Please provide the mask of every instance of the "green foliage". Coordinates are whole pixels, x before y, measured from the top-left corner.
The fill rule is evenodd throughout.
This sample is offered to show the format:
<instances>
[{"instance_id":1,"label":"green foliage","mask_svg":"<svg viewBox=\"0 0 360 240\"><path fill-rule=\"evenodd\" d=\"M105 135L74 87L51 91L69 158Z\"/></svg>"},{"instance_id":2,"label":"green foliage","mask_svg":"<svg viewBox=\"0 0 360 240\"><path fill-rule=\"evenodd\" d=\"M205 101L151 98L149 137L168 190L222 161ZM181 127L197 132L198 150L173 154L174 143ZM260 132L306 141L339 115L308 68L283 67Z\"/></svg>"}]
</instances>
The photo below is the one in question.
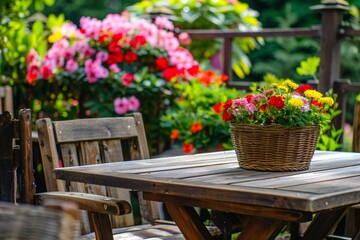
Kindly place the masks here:
<instances>
[{"instance_id":1,"label":"green foliage","mask_svg":"<svg viewBox=\"0 0 360 240\"><path fill-rule=\"evenodd\" d=\"M318 57L309 57L309 58L301 62L299 67L296 68L296 72L300 75L305 75L305 76L309 75L313 77L314 80L318 81L318 79L316 75L320 62L320 58Z\"/></svg>"},{"instance_id":2,"label":"green foliage","mask_svg":"<svg viewBox=\"0 0 360 240\"><path fill-rule=\"evenodd\" d=\"M334 151L340 149L343 145L339 143L342 133L344 132L343 128L337 130L333 124L321 124L320 127L321 127L321 131L320 138L317 144L317 149L321 150L325 150ZM338 103L335 103L333 107L326 112L326 116L329 120L329 121L333 120L336 116L340 115L342 111L338 109ZM334 95L331 90L328 94L329 95L333 95L333 96L336 101L336 95Z\"/></svg>"},{"instance_id":3,"label":"green foliage","mask_svg":"<svg viewBox=\"0 0 360 240\"><path fill-rule=\"evenodd\" d=\"M257 12L249 8L248 4L240 3L242 2L231 3L225 0L220 0L216 1L212 0L199 1L195 0L186 1L176 0L154 0L150 1L144 0L126 9L134 14L141 16L148 14L152 15L161 14L166 14L170 16L174 23L180 30L185 31L188 29L226 29L249 30L260 30L260 23L257 19ZM262 42L261 38L256 39L252 38L238 38L233 41L232 63L234 71L239 78L243 78L250 73L251 64L247 55L251 51L255 50L258 44ZM200 39L193 39L188 48L197 60L201 62L204 66L210 66L210 58L214 60L221 57L220 52L223 46L221 39L206 39L206 43ZM221 66L216 67L221 69Z\"/></svg>"},{"instance_id":4,"label":"green foliage","mask_svg":"<svg viewBox=\"0 0 360 240\"><path fill-rule=\"evenodd\" d=\"M175 91L179 95L174 107L169 109L166 114L161 117L161 125L166 131L168 136L172 136L175 145L185 146L186 143L191 148L182 148L185 153L202 150L203 151L215 149L220 146L226 149L232 148L230 134L228 130L228 124L221 120L221 115L216 110L215 105L240 95L244 94L235 89L228 88L223 84L216 84L212 79L212 83L208 85L201 82L201 79L194 79L188 82L175 85ZM199 127L198 131L193 129L194 125ZM171 135L177 132L179 135Z\"/></svg>"},{"instance_id":5,"label":"green foliage","mask_svg":"<svg viewBox=\"0 0 360 240\"><path fill-rule=\"evenodd\" d=\"M26 56L32 47L43 53L47 50L47 43L46 38L48 32L42 21L36 20L33 22L29 22L29 9L32 5L41 11L45 5L50 5L54 1L38 0L9 0L7 1L1 1L0 6L0 61L0 85L10 85L13 87L15 95L15 104L17 108L24 107L31 107L31 94L29 97L30 87L25 81L26 69Z\"/></svg>"}]
</instances>

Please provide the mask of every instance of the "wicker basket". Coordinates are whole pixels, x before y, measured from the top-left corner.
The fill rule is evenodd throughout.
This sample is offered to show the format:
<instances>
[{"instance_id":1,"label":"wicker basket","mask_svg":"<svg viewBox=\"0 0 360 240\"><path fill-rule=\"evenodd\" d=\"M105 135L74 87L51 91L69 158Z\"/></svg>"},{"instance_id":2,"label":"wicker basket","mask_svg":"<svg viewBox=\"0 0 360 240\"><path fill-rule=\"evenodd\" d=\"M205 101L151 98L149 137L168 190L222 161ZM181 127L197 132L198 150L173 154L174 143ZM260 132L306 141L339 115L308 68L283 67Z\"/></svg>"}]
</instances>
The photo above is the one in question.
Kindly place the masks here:
<instances>
[{"instance_id":1,"label":"wicker basket","mask_svg":"<svg viewBox=\"0 0 360 240\"><path fill-rule=\"evenodd\" d=\"M265 171L296 171L308 169L315 150L317 141L319 136L319 126L313 125L302 127L298 127L286 128L279 125L270 125L266 126L235 123L230 123L230 131L234 147L236 152L240 167L246 169Z\"/></svg>"}]
</instances>

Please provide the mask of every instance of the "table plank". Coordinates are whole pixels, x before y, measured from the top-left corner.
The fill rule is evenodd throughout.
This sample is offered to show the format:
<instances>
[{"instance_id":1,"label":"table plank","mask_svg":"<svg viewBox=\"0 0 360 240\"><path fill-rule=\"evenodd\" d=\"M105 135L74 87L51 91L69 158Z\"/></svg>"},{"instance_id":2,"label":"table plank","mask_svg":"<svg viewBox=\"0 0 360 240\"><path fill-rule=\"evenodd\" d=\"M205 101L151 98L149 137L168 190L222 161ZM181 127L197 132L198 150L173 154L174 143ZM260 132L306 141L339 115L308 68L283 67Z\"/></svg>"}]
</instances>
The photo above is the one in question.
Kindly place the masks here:
<instances>
[{"instance_id":1,"label":"table plank","mask_svg":"<svg viewBox=\"0 0 360 240\"><path fill-rule=\"evenodd\" d=\"M200 198L217 201L218 200L236 203L297 210L302 211L315 212L357 203L360 202L360 189L354 184L348 184L352 181L358 181L359 174L357 174L360 162L360 154L356 153L330 152L316 151L309 170L296 172L264 172L244 170L237 166L237 160L233 151L226 151L209 154L203 154L117 163L94 166L86 166L75 168L67 168L66 170L56 169L55 173L57 178L103 185L141 190L157 193L182 196L194 198ZM346 191L330 191L330 187L334 184L340 189L346 183ZM315 188L329 189L329 192L319 191ZM335 199L348 199L344 202L336 201L331 201Z\"/></svg>"}]
</instances>

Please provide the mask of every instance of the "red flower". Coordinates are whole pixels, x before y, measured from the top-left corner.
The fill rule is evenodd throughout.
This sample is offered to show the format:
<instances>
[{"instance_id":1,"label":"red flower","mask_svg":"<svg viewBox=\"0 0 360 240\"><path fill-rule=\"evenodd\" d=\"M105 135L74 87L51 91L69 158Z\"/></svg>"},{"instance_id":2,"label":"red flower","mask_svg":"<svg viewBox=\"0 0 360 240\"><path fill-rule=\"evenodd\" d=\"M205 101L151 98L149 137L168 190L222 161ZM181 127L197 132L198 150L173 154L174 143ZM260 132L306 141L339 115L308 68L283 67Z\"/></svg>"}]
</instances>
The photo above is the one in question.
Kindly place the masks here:
<instances>
[{"instance_id":1,"label":"red flower","mask_svg":"<svg viewBox=\"0 0 360 240\"><path fill-rule=\"evenodd\" d=\"M224 109L223 113L222 118L224 121L228 121L232 119L233 119L234 116L233 115L231 109L227 108L229 109Z\"/></svg>"},{"instance_id":2,"label":"red flower","mask_svg":"<svg viewBox=\"0 0 360 240\"><path fill-rule=\"evenodd\" d=\"M157 58L155 61L155 65L157 69L161 71L165 70L168 66L168 63L166 58L162 57L161 58Z\"/></svg>"},{"instance_id":3,"label":"red flower","mask_svg":"<svg viewBox=\"0 0 360 240\"><path fill-rule=\"evenodd\" d=\"M190 143L185 143L182 145L182 149L184 153L191 153L193 149L193 145Z\"/></svg>"},{"instance_id":4,"label":"red flower","mask_svg":"<svg viewBox=\"0 0 360 240\"><path fill-rule=\"evenodd\" d=\"M143 45L146 44L146 40L144 36L138 35L136 35L130 42L131 47L134 47L132 48L137 49L138 47Z\"/></svg>"},{"instance_id":5,"label":"red flower","mask_svg":"<svg viewBox=\"0 0 360 240\"><path fill-rule=\"evenodd\" d=\"M322 108L323 106L323 104L319 103L318 100L313 99L311 102L311 104L317 107Z\"/></svg>"},{"instance_id":6,"label":"red flower","mask_svg":"<svg viewBox=\"0 0 360 240\"><path fill-rule=\"evenodd\" d=\"M129 51L125 54L125 58L124 56L126 62L131 63L135 62L137 59L137 54L131 51Z\"/></svg>"},{"instance_id":7,"label":"red flower","mask_svg":"<svg viewBox=\"0 0 360 240\"><path fill-rule=\"evenodd\" d=\"M189 69L187 69L188 73L193 76L197 75L199 72L199 65L194 65Z\"/></svg>"},{"instance_id":8,"label":"red flower","mask_svg":"<svg viewBox=\"0 0 360 240\"><path fill-rule=\"evenodd\" d=\"M233 100L232 102L232 100L228 100L224 103L223 108L226 109L231 108Z\"/></svg>"},{"instance_id":9,"label":"red flower","mask_svg":"<svg viewBox=\"0 0 360 240\"><path fill-rule=\"evenodd\" d=\"M108 65L110 65L124 61L123 60L123 55L121 51L119 51L119 52L111 54L109 54L107 62Z\"/></svg>"},{"instance_id":10,"label":"red flower","mask_svg":"<svg viewBox=\"0 0 360 240\"><path fill-rule=\"evenodd\" d=\"M248 94L245 98L246 98L248 103L250 103L253 97L253 95L252 94Z\"/></svg>"},{"instance_id":11,"label":"red flower","mask_svg":"<svg viewBox=\"0 0 360 240\"><path fill-rule=\"evenodd\" d=\"M49 79L53 74L50 67L46 65L43 65L40 70L42 75L45 80Z\"/></svg>"},{"instance_id":12,"label":"red flower","mask_svg":"<svg viewBox=\"0 0 360 240\"><path fill-rule=\"evenodd\" d=\"M26 77L26 79L29 84L34 84L38 77L40 73L36 66L32 66L27 72Z\"/></svg>"},{"instance_id":13,"label":"red flower","mask_svg":"<svg viewBox=\"0 0 360 240\"><path fill-rule=\"evenodd\" d=\"M121 49L119 45L118 45L116 41L113 40L108 46L108 51L111 53L116 53L121 51Z\"/></svg>"},{"instance_id":14,"label":"red flower","mask_svg":"<svg viewBox=\"0 0 360 240\"><path fill-rule=\"evenodd\" d=\"M266 109L268 105L266 104L264 104L259 107L262 112L264 112Z\"/></svg>"},{"instance_id":15,"label":"red flower","mask_svg":"<svg viewBox=\"0 0 360 240\"><path fill-rule=\"evenodd\" d=\"M135 79L133 74L129 73L125 73L127 74L124 74L122 78L123 82L124 85L126 86L130 86L131 84L134 80Z\"/></svg>"},{"instance_id":16,"label":"red flower","mask_svg":"<svg viewBox=\"0 0 360 240\"><path fill-rule=\"evenodd\" d=\"M174 129L171 134L170 137L172 139L177 139L179 134L180 134L180 131L178 129Z\"/></svg>"},{"instance_id":17,"label":"red flower","mask_svg":"<svg viewBox=\"0 0 360 240\"><path fill-rule=\"evenodd\" d=\"M215 113L220 114L222 109L222 104L223 103L219 102L213 106L212 107Z\"/></svg>"},{"instance_id":18,"label":"red flower","mask_svg":"<svg viewBox=\"0 0 360 240\"><path fill-rule=\"evenodd\" d=\"M117 42L122 39L123 35L122 33L116 33L118 34L114 34L112 38L114 42Z\"/></svg>"},{"instance_id":19,"label":"red flower","mask_svg":"<svg viewBox=\"0 0 360 240\"><path fill-rule=\"evenodd\" d=\"M296 92L301 93L303 93L307 90L313 90L313 89L309 84L305 84L300 86L296 89Z\"/></svg>"},{"instance_id":20,"label":"red flower","mask_svg":"<svg viewBox=\"0 0 360 240\"><path fill-rule=\"evenodd\" d=\"M103 43L107 41L109 38L110 37L106 34L102 34L102 36L101 34L98 40L99 43Z\"/></svg>"},{"instance_id":21,"label":"red flower","mask_svg":"<svg viewBox=\"0 0 360 240\"><path fill-rule=\"evenodd\" d=\"M192 133L196 133L202 130L203 128L202 124L200 122L196 122L194 123L193 123L190 130Z\"/></svg>"},{"instance_id":22,"label":"red flower","mask_svg":"<svg viewBox=\"0 0 360 240\"><path fill-rule=\"evenodd\" d=\"M282 109L284 108L284 97L280 96L271 96L269 100L269 105L281 110Z\"/></svg>"},{"instance_id":23,"label":"red flower","mask_svg":"<svg viewBox=\"0 0 360 240\"><path fill-rule=\"evenodd\" d=\"M163 71L163 76L166 81L170 81L172 78L177 76L179 72L177 68L175 67L171 67L173 68L168 68Z\"/></svg>"}]
</instances>

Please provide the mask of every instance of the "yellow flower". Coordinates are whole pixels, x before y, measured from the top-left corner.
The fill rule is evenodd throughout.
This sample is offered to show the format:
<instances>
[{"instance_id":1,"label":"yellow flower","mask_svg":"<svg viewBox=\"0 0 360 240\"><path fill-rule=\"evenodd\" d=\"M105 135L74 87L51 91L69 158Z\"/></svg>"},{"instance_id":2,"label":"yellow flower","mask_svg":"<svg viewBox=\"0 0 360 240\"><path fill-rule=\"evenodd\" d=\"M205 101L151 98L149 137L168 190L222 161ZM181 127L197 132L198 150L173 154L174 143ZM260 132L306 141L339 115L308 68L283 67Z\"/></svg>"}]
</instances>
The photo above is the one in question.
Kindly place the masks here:
<instances>
[{"instance_id":1,"label":"yellow flower","mask_svg":"<svg viewBox=\"0 0 360 240\"><path fill-rule=\"evenodd\" d=\"M279 86L277 85L279 84L275 83L270 84L273 86L271 87L277 88Z\"/></svg>"},{"instance_id":2,"label":"yellow flower","mask_svg":"<svg viewBox=\"0 0 360 240\"><path fill-rule=\"evenodd\" d=\"M319 99L319 103L325 104L326 105L331 106L335 103L334 102L333 98L329 97L323 97Z\"/></svg>"},{"instance_id":3,"label":"yellow flower","mask_svg":"<svg viewBox=\"0 0 360 240\"><path fill-rule=\"evenodd\" d=\"M284 86L282 86L282 85L277 87L281 90L282 90L287 93L288 92L288 88Z\"/></svg>"},{"instance_id":4,"label":"yellow flower","mask_svg":"<svg viewBox=\"0 0 360 240\"><path fill-rule=\"evenodd\" d=\"M54 34L52 34L48 37L48 41L51 43L53 43L63 38L64 37L60 30L57 30L52 33Z\"/></svg>"},{"instance_id":5,"label":"yellow flower","mask_svg":"<svg viewBox=\"0 0 360 240\"><path fill-rule=\"evenodd\" d=\"M300 99L296 98L292 98L287 102L294 107L299 108L303 106L304 104L304 102Z\"/></svg>"},{"instance_id":6,"label":"yellow flower","mask_svg":"<svg viewBox=\"0 0 360 240\"><path fill-rule=\"evenodd\" d=\"M293 82L289 79L287 79L281 84L284 86L292 89L296 89L298 88L298 84L297 84Z\"/></svg>"},{"instance_id":7,"label":"yellow flower","mask_svg":"<svg viewBox=\"0 0 360 240\"><path fill-rule=\"evenodd\" d=\"M320 99L322 97L322 93L319 92L315 90L306 90L304 93L306 97L316 99Z\"/></svg>"}]
</instances>

